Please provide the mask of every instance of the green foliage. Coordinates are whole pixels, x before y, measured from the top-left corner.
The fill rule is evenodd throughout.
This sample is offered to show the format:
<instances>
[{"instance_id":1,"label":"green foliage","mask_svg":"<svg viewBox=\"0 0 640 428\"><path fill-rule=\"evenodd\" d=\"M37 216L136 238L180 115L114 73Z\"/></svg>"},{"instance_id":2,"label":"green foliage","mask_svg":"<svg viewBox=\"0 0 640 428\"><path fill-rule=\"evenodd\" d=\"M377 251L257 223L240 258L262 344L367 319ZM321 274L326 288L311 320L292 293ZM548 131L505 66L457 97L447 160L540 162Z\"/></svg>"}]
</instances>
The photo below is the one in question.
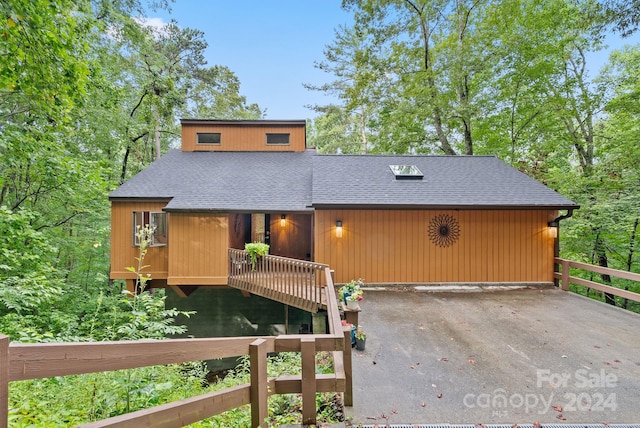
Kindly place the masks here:
<instances>
[{"instance_id":1,"label":"green foliage","mask_svg":"<svg viewBox=\"0 0 640 428\"><path fill-rule=\"evenodd\" d=\"M15 382L11 384L9 421L11 426L54 427L68 427L106 418L204 393L203 382L206 371L203 363L188 363L180 365L157 366L121 371L108 372Z\"/></svg>"},{"instance_id":2,"label":"green foliage","mask_svg":"<svg viewBox=\"0 0 640 428\"><path fill-rule=\"evenodd\" d=\"M251 266L255 271L256 263L259 257L267 255L269 252L269 245L264 243L258 242L251 243L245 243L245 250L249 255Z\"/></svg>"},{"instance_id":3,"label":"green foliage","mask_svg":"<svg viewBox=\"0 0 640 428\"><path fill-rule=\"evenodd\" d=\"M12 320L24 316L31 315L41 310L47 310L53 307L61 298L62 290L56 269L51 264L56 250L48 241L43 233L36 230L31 226L31 222L37 217L34 213L26 209L14 212L4 207L0 207L0 314L3 318L2 324L11 323L5 317L9 316Z\"/></svg>"}]
</instances>

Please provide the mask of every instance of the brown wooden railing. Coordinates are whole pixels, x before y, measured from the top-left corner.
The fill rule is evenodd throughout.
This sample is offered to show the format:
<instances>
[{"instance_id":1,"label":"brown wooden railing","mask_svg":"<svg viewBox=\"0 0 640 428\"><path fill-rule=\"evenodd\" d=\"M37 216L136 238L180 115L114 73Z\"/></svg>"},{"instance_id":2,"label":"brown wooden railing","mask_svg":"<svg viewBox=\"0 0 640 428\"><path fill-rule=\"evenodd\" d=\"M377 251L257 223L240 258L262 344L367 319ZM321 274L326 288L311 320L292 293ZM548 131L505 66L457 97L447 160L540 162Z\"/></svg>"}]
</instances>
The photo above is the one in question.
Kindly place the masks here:
<instances>
[{"instance_id":1,"label":"brown wooden railing","mask_svg":"<svg viewBox=\"0 0 640 428\"><path fill-rule=\"evenodd\" d=\"M293 259L270 255L260 257L254 266L251 261L248 253L243 250L229 249L229 276L228 285L245 291L314 313L319 310L327 307L326 294L324 290L325 283L323 274L328 265L301 260Z\"/></svg>"},{"instance_id":2,"label":"brown wooden railing","mask_svg":"<svg viewBox=\"0 0 640 428\"><path fill-rule=\"evenodd\" d=\"M637 302L640 302L640 294L589 280L577 277L571 275L571 269L579 269L591 272L633 281L640 282L640 274L614 269L597 266L585 263L558 258L556 258L555 263L561 266L561 272L554 273L554 278L560 281L560 285L561 289L568 291L570 284L582 285L597 290Z\"/></svg>"},{"instance_id":3,"label":"brown wooden railing","mask_svg":"<svg viewBox=\"0 0 640 428\"><path fill-rule=\"evenodd\" d=\"M350 329L342 327L331 274L328 267L322 272L327 284L323 288L327 305L329 334L190 339L176 339L156 341L21 344L9 342L8 336L0 335L0 428L8 427L8 402L9 382L22 380L108 371L248 355L250 360L250 383L138 411L83 425L85 427L181 427L243 405L251 404L252 427L266 426L265 419L268 415L267 398L272 394L302 393L302 408L303 424L316 423L316 392L345 392L344 399L346 405L352 405ZM267 353L301 352L302 374L267 378ZM333 354L334 374L315 374L315 353L327 350Z\"/></svg>"}]
</instances>

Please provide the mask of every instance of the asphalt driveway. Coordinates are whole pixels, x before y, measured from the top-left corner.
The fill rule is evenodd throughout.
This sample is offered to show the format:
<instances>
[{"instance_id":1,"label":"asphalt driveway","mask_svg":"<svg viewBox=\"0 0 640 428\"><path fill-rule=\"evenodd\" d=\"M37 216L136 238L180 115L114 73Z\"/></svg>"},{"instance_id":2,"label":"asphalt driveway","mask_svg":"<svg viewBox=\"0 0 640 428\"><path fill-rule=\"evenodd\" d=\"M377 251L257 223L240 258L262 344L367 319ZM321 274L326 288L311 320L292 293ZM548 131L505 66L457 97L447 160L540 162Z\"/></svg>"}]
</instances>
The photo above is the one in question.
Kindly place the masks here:
<instances>
[{"instance_id":1,"label":"asphalt driveway","mask_svg":"<svg viewBox=\"0 0 640 428\"><path fill-rule=\"evenodd\" d=\"M366 350L353 352L354 406L346 411L353 424L516 423L636 423L640 421L640 316L573 294L550 288L487 292L455 293L377 290L366 291L359 323L367 333Z\"/></svg>"}]
</instances>

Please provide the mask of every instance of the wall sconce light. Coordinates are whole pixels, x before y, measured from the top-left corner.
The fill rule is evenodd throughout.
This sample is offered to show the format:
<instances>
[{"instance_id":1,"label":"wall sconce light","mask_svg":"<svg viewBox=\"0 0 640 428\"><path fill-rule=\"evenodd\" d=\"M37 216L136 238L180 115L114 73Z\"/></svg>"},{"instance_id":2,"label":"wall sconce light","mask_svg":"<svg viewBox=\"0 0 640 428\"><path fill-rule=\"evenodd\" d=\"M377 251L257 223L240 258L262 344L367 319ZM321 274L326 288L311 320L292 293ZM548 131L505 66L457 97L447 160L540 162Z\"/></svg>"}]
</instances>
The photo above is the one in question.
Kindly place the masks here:
<instances>
[{"instance_id":1,"label":"wall sconce light","mask_svg":"<svg viewBox=\"0 0 640 428\"><path fill-rule=\"evenodd\" d=\"M286 215L284 214L281 215L280 225L281 227L285 227L286 223Z\"/></svg>"},{"instance_id":2,"label":"wall sconce light","mask_svg":"<svg viewBox=\"0 0 640 428\"><path fill-rule=\"evenodd\" d=\"M341 238L342 236L343 231L342 222L341 220L337 220L336 223L336 237Z\"/></svg>"},{"instance_id":3,"label":"wall sconce light","mask_svg":"<svg viewBox=\"0 0 640 428\"><path fill-rule=\"evenodd\" d=\"M552 238L557 238L558 234L559 221L555 221L555 220L548 223L548 227L550 228L550 233Z\"/></svg>"}]
</instances>

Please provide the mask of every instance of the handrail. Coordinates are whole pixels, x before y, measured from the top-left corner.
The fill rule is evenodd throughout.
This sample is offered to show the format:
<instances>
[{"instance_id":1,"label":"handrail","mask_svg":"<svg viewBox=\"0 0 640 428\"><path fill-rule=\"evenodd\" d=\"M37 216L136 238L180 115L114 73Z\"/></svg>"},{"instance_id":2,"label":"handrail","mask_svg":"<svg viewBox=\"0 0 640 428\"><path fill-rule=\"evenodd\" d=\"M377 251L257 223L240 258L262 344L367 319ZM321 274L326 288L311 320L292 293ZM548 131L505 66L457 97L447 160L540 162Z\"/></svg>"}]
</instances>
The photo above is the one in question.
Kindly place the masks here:
<instances>
[{"instance_id":1,"label":"handrail","mask_svg":"<svg viewBox=\"0 0 640 428\"><path fill-rule=\"evenodd\" d=\"M247 251L236 249L229 249L229 276L228 285L257 295L279 301L288 305L314 313L327 305L324 290L326 282L325 270L329 265L302 260L270 255L261 256L257 262L253 264Z\"/></svg>"},{"instance_id":2,"label":"handrail","mask_svg":"<svg viewBox=\"0 0 640 428\"><path fill-rule=\"evenodd\" d=\"M571 268L580 269L596 273L603 274L619 278L640 282L640 274L609 268L602 267L580 262L568 260L560 258L555 258L554 262L562 267L561 272L554 273L554 278L560 280L560 286L562 290L568 291L571 283L584 286L634 301L640 302L640 294L618 288L611 286L577 277L571 276Z\"/></svg>"},{"instance_id":3,"label":"handrail","mask_svg":"<svg viewBox=\"0 0 640 428\"><path fill-rule=\"evenodd\" d=\"M326 283L321 287L327 306L329 334L287 335L260 337L238 337L98 342L23 344L10 342L8 336L0 335L0 428L8 427L8 384L13 381L126 369L148 366L249 355L251 383L177 401L82 425L86 428L155 426L153 427L181 427L246 404L251 404L252 427L266 426L267 398L272 394L302 393L303 424L316 424L315 392L346 392L345 396L351 394L350 347L340 321L333 282L328 266L310 263L321 269ZM275 378L266 378L267 353L301 352L302 375L286 375ZM333 353L334 374L315 374L315 355L319 350Z\"/></svg>"}]
</instances>

